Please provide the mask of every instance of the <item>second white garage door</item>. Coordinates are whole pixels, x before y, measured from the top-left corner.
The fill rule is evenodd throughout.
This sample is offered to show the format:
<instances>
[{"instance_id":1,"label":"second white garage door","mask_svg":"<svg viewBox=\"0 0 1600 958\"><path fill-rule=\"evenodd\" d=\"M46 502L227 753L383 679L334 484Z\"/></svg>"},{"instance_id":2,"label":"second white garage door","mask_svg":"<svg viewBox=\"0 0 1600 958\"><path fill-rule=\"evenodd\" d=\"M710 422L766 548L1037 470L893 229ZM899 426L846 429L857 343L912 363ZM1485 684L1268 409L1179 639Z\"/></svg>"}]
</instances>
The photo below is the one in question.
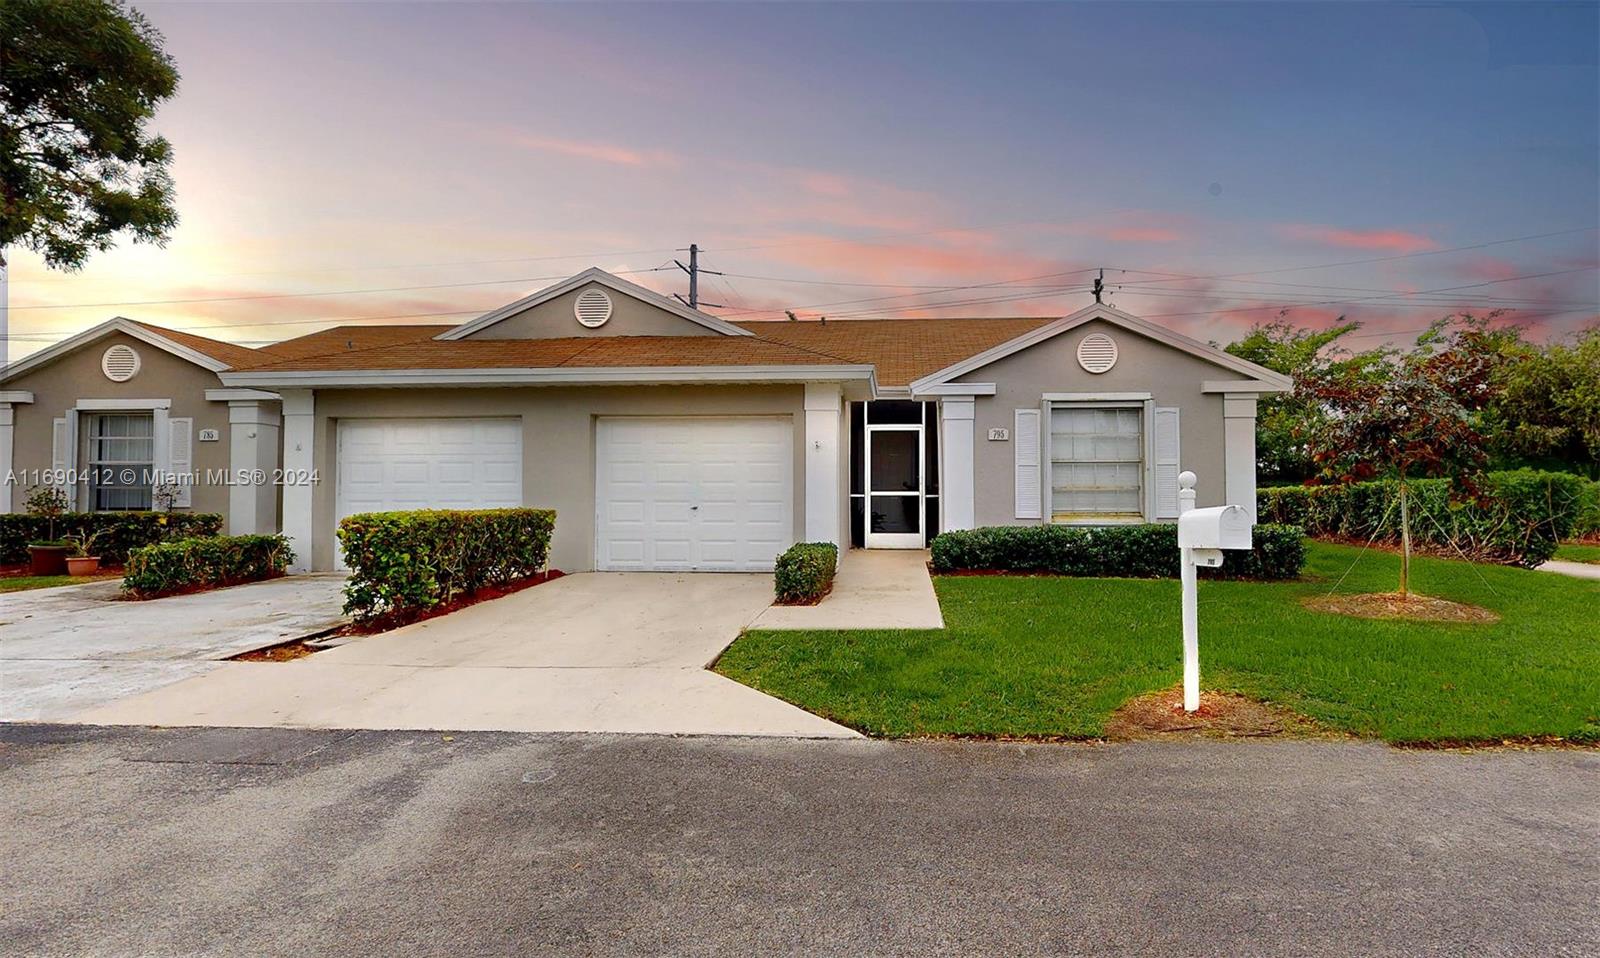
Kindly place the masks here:
<instances>
[{"instance_id":1,"label":"second white garage door","mask_svg":"<svg viewBox=\"0 0 1600 958\"><path fill-rule=\"evenodd\" d=\"M790 418L599 419L596 440L597 569L615 571L771 571L776 555L793 543L793 438Z\"/></svg>"},{"instance_id":2,"label":"second white garage door","mask_svg":"<svg viewBox=\"0 0 1600 958\"><path fill-rule=\"evenodd\" d=\"M341 420L338 425L336 518L364 512L430 508L469 509L514 507L522 505L522 429L520 419L401 419Z\"/></svg>"}]
</instances>

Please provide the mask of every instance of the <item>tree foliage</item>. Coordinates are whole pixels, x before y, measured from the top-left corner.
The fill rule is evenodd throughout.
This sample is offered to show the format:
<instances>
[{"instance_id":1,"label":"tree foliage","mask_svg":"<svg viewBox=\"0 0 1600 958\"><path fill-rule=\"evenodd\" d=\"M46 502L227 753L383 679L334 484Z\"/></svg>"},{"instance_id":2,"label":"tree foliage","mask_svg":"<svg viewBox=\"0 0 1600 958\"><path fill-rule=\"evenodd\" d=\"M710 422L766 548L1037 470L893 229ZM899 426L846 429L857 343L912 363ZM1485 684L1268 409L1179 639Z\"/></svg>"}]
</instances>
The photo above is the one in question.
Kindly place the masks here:
<instances>
[{"instance_id":1,"label":"tree foliage","mask_svg":"<svg viewBox=\"0 0 1600 958\"><path fill-rule=\"evenodd\" d=\"M162 49L163 38L142 15L118 0L5 0L0 3L0 221L0 248L18 244L39 252L52 267L76 269L95 251L107 250L122 233L144 242L164 242L177 221L169 170L172 154L169 142L145 129L159 104L174 94L179 77L172 60Z\"/></svg>"}]
</instances>

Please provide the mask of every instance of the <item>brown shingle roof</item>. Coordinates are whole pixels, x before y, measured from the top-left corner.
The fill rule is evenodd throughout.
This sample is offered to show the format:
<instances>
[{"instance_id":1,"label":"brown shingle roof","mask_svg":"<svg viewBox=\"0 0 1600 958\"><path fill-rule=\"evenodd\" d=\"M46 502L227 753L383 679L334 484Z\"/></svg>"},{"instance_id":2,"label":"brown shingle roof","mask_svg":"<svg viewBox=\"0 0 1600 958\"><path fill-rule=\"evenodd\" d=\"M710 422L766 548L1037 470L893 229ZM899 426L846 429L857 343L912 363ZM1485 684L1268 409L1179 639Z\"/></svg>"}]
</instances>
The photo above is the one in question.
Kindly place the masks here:
<instances>
[{"instance_id":1,"label":"brown shingle roof","mask_svg":"<svg viewBox=\"0 0 1600 958\"><path fill-rule=\"evenodd\" d=\"M766 321L737 323L763 339L807 348L839 357L842 362L875 364L879 386L902 386L1053 321L1054 317L1032 318L959 318L811 321Z\"/></svg>"},{"instance_id":2,"label":"brown shingle roof","mask_svg":"<svg viewBox=\"0 0 1600 958\"><path fill-rule=\"evenodd\" d=\"M784 365L874 365L880 386L901 386L1051 322L1053 318L1002 318L998 319L935 319L814 321L738 323L754 336L636 336L490 340L486 339L440 340L433 338L451 326L339 326L256 350L252 371L304 371L507 368Z\"/></svg>"},{"instance_id":3,"label":"brown shingle roof","mask_svg":"<svg viewBox=\"0 0 1600 958\"><path fill-rule=\"evenodd\" d=\"M235 368L243 368L255 364L260 358L258 350L252 348L134 320L129 320L135 324L180 345L187 347Z\"/></svg>"}]
</instances>

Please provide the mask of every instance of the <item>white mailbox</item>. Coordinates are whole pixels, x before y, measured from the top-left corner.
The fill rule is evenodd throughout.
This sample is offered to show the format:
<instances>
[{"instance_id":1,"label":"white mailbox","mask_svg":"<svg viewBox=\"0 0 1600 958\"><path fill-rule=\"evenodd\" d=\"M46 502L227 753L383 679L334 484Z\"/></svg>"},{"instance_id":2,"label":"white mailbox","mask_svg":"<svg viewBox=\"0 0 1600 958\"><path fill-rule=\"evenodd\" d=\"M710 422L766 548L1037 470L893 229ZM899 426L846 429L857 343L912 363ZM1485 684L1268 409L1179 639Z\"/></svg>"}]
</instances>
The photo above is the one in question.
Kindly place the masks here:
<instances>
[{"instance_id":1,"label":"white mailbox","mask_svg":"<svg viewBox=\"0 0 1600 958\"><path fill-rule=\"evenodd\" d=\"M1178 521L1178 540L1180 548L1212 550L1229 549L1250 549L1252 545L1252 518L1248 511L1237 504L1191 510L1182 514Z\"/></svg>"}]
</instances>

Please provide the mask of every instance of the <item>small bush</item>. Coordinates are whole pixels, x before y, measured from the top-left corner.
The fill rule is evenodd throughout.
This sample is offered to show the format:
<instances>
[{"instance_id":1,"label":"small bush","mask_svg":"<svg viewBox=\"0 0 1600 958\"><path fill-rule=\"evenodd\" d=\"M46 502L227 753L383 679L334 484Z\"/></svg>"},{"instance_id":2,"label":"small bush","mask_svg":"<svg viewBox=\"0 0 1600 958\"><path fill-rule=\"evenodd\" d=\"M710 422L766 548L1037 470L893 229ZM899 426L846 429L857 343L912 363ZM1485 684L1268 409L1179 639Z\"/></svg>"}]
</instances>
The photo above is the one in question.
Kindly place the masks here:
<instances>
[{"instance_id":1,"label":"small bush","mask_svg":"<svg viewBox=\"0 0 1600 958\"><path fill-rule=\"evenodd\" d=\"M931 547L935 572L982 571L1025 572L1086 577L1175 578L1179 575L1179 558L1175 523L1096 527L1045 525L993 527L943 533L935 537ZM1254 527L1252 550L1226 550L1221 569L1199 571L1226 578L1287 579L1298 577L1306 558L1301 529L1291 525L1258 525Z\"/></svg>"},{"instance_id":2,"label":"small bush","mask_svg":"<svg viewBox=\"0 0 1600 958\"><path fill-rule=\"evenodd\" d=\"M278 535L241 535L192 538L140 547L128 554L123 585L125 590L141 598L152 598L202 587L224 586L282 576L293 556L286 539Z\"/></svg>"},{"instance_id":3,"label":"small bush","mask_svg":"<svg viewBox=\"0 0 1600 958\"><path fill-rule=\"evenodd\" d=\"M1580 496L1578 511L1570 532L1571 538L1586 540L1600 540L1600 481L1590 481L1585 484Z\"/></svg>"},{"instance_id":4,"label":"small bush","mask_svg":"<svg viewBox=\"0 0 1600 958\"><path fill-rule=\"evenodd\" d=\"M1590 483L1580 477L1564 473L1518 470L1487 473L1475 498L1447 479L1413 480L1407 484L1413 548L1441 556L1532 567L1547 561L1560 541L1572 535L1580 522ZM1401 536L1397 482L1385 481L1344 485L1285 487L1258 490L1258 514L1263 521L1300 525L1312 536L1396 544Z\"/></svg>"},{"instance_id":5,"label":"small bush","mask_svg":"<svg viewBox=\"0 0 1600 958\"><path fill-rule=\"evenodd\" d=\"M96 552L108 565L124 564L132 550L153 544L189 538L219 535L223 527L223 516L211 513L109 512L105 513L67 513L54 519L55 539L93 537ZM27 543L49 539L49 522L46 517L18 514L0 514L0 565L16 565L27 561Z\"/></svg>"},{"instance_id":6,"label":"small bush","mask_svg":"<svg viewBox=\"0 0 1600 958\"><path fill-rule=\"evenodd\" d=\"M338 537L351 575L345 589L345 611L364 623L378 618L400 624L441 603L472 594L485 587L537 574L545 569L556 516L553 510L522 508L478 510L416 510L353 515L339 522Z\"/></svg>"},{"instance_id":7,"label":"small bush","mask_svg":"<svg viewBox=\"0 0 1600 958\"><path fill-rule=\"evenodd\" d=\"M837 566L838 546L828 542L796 543L777 557L774 578L777 601L781 604L805 604L817 602L831 589Z\"/></svg>"}]
</instances>

